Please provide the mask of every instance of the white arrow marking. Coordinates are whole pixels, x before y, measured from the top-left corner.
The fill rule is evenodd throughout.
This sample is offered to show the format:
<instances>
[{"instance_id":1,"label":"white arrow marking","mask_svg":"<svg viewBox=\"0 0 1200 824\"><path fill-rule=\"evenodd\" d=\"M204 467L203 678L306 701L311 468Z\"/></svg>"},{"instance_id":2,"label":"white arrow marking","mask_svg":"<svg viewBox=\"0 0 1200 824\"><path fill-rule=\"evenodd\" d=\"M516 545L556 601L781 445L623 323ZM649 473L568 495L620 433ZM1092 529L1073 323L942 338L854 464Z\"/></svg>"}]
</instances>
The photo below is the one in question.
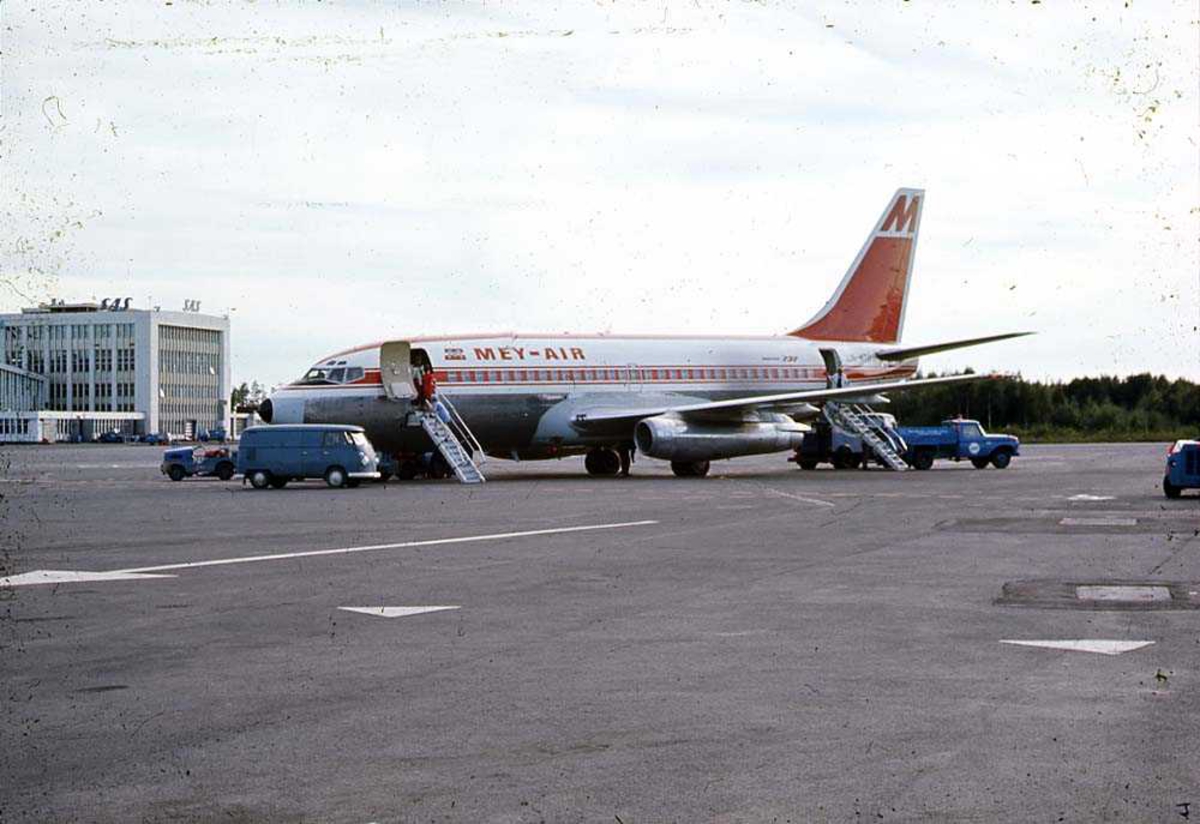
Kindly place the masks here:
<instances>
[{"instance_id":1,"label":"white arrow marking","mask_svg":"<svg viewBox=\"0 0 1200 824\"><path fill-rule=\"evenodd\" d=\"M401 606L391 607L384 606L372 607L338 607L339 610L360 613L373 616L389 618L404 617L425 613L449 610L457 610L461 606L453 605L444 605L440 606L415 606L405 607Z\"/></svg>"},{"instance_id":2,"label":"white arrow marking","mask_svg":"<svg viewBox=\"0 0 1200 824\"><path fill-rule=\"evenodd\" d=\"M1001 640L999 643L1059 650L1089 652L1113 656L1145 647L1154 644L1154 641L1134 641L1078 639L1074 640Z\"/></svg>"},{"instance_id":3,"label":"white arrow marking","mask_svg":"<svg viewBox=\"0 0 1200 824\"><path fill-rule=\"evenodd\" d=\"M177 577L169 574L148 574L123 571L99 572L58 570L36 570L0 579L0 587L11 587L97 581L138 580Z\"/></svg>"},{"instance_id":4,"label":"white arrow marking","mask_svg":"<svg viewBox=\"0 0 1200 824\"><path fill-rule=\"evenodd\" d=\"M1103 501L1114 500L1116 496L1102 495L1094 495L1084 493L1086 494L1079 494L1069 497L1068 500L1075 501Z\"/></svg>"},{"instance_id":5,"label":"white arrow marking","mask_svg":"<svg viewBox=\"0 0 1200 824\"><path fill-rule=\"evenodd\" d=\"M480 535L319 550L250 556L132 568L103 572L79 571L42 571L64 576L92 576L88 578L61 578L57 580L21 580L34 573L0 579L0 587L58 583L76 580L118 580L139 577L161 577L143 573L154 573L172 570L331 555L349 554L373 551L487 541L506 539L625 528L658 524L656 520L639 521L543 529Z\"/></svg>"}]
</instances>

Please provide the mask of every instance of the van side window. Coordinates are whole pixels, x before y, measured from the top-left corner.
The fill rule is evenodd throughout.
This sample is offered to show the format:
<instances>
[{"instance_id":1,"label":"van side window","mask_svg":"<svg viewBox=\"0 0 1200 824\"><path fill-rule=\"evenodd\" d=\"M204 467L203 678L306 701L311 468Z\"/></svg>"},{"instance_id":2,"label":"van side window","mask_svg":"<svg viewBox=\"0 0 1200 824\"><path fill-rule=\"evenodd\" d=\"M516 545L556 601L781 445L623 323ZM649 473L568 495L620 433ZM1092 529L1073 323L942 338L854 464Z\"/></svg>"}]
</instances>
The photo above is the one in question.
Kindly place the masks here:
<instances>
[{"instance_id":1,"label":"van side window","mask_svg":"<svg viewBox=\"0 0 1200 824\"><path fill-rule=\"evenodd\" d=\"M344 446L353 443L349 433L344 431L333 431L324 433L323 447L328 448L334 448Z\"/></svg>"}]
</instances>

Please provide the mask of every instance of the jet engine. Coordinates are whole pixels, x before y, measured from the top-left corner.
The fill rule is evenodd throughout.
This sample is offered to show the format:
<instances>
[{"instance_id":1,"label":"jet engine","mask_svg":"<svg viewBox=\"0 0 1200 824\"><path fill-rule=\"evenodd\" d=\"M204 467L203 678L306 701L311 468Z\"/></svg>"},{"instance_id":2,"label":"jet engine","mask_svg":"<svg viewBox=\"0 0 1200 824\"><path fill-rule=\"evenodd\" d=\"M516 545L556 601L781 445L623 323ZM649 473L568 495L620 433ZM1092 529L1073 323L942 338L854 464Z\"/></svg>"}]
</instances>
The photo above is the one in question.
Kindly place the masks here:
<instances>
[{"instance_id":1,"label":"jet engine","mask_svg":"<svg viewBox=\"0 0 1200 824\"><path fill-rule=\"evenodd\" d=\"M643 419L635 427L635 445L640 452L654 458L675 461L704 461L792 450L799 447L803 438L803 427L791 421L722 425L702 423L693 425L679 418L661 416Z\"/></svg>"}]
</instances>

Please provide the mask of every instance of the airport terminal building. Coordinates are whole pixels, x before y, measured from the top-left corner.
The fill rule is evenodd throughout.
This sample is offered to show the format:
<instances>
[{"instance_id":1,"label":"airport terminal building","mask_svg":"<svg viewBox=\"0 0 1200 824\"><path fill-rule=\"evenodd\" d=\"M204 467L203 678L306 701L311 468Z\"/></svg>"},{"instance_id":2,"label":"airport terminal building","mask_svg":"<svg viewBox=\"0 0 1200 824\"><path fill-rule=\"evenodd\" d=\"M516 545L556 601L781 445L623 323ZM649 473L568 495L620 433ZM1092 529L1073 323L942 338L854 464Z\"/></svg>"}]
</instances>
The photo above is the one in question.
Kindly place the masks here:
<instances>
[{"instance_id":1,"label":"airport terminal building","mask_svg":"<svg viewBox=\"0 0 1200 824\"><path fill-rule=\"evenodd\" d=\"M228 424L230 391L230 319L193 312L131 309L129 299L94 303L52 303L0 316L4 371L0 394L0 441L34 442L92 438L108 431L138 434L157 432L192 438L201 430Z\"/></svg>"}]
</instances>

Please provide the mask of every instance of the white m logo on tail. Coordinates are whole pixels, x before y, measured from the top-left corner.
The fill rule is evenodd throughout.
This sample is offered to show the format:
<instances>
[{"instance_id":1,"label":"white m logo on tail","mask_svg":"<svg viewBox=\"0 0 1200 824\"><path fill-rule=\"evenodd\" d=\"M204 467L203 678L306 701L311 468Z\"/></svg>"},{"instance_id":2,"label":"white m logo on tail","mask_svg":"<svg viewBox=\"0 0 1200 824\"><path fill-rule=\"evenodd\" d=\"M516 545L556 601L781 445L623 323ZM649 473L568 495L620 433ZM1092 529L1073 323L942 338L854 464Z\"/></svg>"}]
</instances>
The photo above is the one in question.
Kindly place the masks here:
<instances>
[{"instance_id":1,"label":"white m logo on tail","mask_svg":"<svg viewBox=\"0 0 1200 824\"><path fill-rule=\"evenodd\" d=\"M920 204L920 195L914 195L910 198L901 193L895 200L890 211L885 218L879 230L880 233L893 232L904 234L912 234L915 230Z\"/></svg>"}]
</instances>

